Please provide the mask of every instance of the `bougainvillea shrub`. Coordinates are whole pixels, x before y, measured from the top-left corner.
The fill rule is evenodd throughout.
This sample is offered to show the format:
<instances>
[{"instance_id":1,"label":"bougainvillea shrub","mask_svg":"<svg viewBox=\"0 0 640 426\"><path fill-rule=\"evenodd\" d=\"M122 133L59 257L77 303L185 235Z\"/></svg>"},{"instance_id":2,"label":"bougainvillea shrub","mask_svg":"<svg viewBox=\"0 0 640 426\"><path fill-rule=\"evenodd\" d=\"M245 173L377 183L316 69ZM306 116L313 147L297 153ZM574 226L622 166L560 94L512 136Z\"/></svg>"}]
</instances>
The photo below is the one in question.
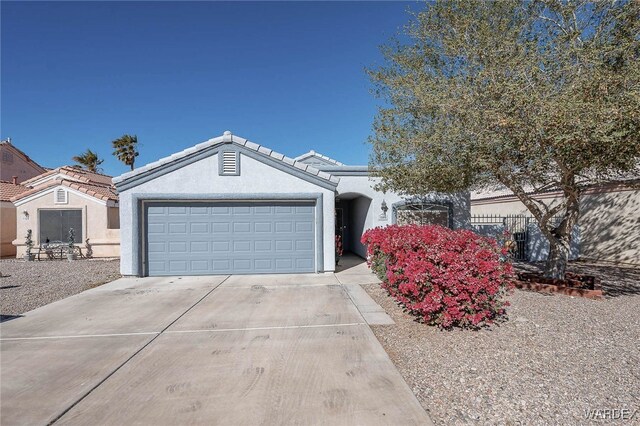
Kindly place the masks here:
<instances>
[{"instance_id":1,"label":"bougainvillea shrub","mask_svg":"<svg viewBox=\"0 0 640 426\"><path fill-rule=\"evenodd\" d=\"M394 225L369 230L362 236L362 243L367 246L369 265L382 281L382 286L412 313L419 316L425 323L446 328L456 327L479 328L505 316L505 307L509 305L504 299L507 291L511 289L513 277L512 265L507 261L506 252L492 239L480 236L468 230L452 230L435 225L421 226L415 225L401 226Z\"/></svg>"}]
</instances>

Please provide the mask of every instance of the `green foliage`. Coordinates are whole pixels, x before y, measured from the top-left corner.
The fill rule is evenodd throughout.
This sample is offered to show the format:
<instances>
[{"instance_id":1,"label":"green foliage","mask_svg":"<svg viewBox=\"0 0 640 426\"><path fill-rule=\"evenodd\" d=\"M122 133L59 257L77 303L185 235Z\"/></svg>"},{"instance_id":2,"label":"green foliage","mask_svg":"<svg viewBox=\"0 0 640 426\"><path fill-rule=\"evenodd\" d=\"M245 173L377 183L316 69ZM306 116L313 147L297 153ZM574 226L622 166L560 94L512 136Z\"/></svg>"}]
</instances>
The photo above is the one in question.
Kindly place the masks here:
<instances>
[{"instance_id":1,"label":"green foliage","mask_svg":"<svg viewBox=\"0 0 640 426\"><path fill-rule=\"evenodd\" d=\"M125 164L130 166L131 170L134 170L135 158L140 154L137 150L137 146L138 142L136 134L132 136L130 135L126 134L121 137L112 141L112 143L114 150L113 155L117 157L119 161L123 162Z\"/></svg>"},{"instance_id":2,"label":"green foliage","mask_svg":"<svg viewBox=\"0 0 640 426\"><path fill-rule=\"evenodd\" d=\"M87 170L94 173L99 171L98 166L104 162L104 160L99 158L97 154L88 148L87 151L80 155L72 157L72 160L79 164Z\"/></svg>"},{"instance_id":3,"label":"green foliage","mask_svg":"<svg viewBox=\"0 0 640 426\"><path fill-rule=\"evenodd\" d=\"M640 161L640 2L538 1L518 2L506 1L437 1L415 15L405 29L406 43L395 41L384 48L385 66L368 71L378 94L385 102L374 122L371 165L381 178L380 189L392 189L405 194L422 194L432 191L459 191L502 185L512 190L535 216L553 247L557 243L566 248L579 213L579 195L584 188L595 183L638 174ZM532 199L527 190L558 188L565 196L561 203L551 206ZM555 216L561 216L559 224L550 220Z\"/></svg>"}]
</instances>

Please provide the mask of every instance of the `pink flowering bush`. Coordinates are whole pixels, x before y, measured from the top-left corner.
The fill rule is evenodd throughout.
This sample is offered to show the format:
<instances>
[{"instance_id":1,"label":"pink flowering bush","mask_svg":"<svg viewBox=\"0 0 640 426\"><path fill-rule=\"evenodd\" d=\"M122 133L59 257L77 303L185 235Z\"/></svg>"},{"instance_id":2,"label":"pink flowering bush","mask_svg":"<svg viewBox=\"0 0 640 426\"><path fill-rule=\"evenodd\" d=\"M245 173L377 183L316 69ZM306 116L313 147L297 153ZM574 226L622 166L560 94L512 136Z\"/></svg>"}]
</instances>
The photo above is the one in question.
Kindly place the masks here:
<instances>
[{"instance_id":1,"label":"pink flowering bush","mask_svg":"<svg viewBox=\"0 0 640 426\"><path fill-rule=\"evenodd\" d=\"M459 327L468 328L479 328L505 316L505 307L509 305L504 299L506 292L512 288L513 271L505 253L495 241L466 230L452 230L435 225L423 226L414 225L402 226L393 225L369 230L362 236L362 243L367 246L369 265L383 282L382 286L412 313L419 316L425 323L443 328Z\"/></svg>"}]
</instances>

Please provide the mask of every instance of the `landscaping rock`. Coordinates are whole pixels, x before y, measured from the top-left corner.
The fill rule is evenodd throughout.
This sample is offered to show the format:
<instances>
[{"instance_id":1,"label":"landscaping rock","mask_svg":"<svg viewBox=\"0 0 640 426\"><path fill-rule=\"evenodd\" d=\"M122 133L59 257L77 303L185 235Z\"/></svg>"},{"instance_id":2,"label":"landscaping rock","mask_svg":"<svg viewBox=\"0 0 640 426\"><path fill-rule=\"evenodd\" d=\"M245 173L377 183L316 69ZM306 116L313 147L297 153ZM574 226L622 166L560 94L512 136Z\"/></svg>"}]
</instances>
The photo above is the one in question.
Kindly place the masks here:
<instances>
[{"instance_id":1,"label":"landscaping rock","mask_svg":"<svg viewBox=\"0 0 640 426\"><path fill-rule=\"evenodd\" d=\"M120 264L119 259L86 259L70 262L66 260L53 260L28 262L16 259L2 259L0 263L0 313L5 320L7 316L19 315L36 308L42 306L114 280L120 277L119 268Z\"/></svg>"},{"instance_id":2,"label":"landscaping rock","mask_svg":"<svg viewBox=\"0 0 640 426\"><path fill-rule=\"evenodd\" d=\"M597 409L621 409L640 410L640 291L640 269L577 263L571 269L600 274L606 299L594 300L516 290L509 298L511 305L507 310L510 321L475 332L467 330L443 331L417 322L377 285L363 286L373 299L382 306L396 323L388 326L372 326L374 332L405 379L436 424L589 424L585 411ZM635 420L640 419L640 411Z\"/></svg>"}]
</instances>

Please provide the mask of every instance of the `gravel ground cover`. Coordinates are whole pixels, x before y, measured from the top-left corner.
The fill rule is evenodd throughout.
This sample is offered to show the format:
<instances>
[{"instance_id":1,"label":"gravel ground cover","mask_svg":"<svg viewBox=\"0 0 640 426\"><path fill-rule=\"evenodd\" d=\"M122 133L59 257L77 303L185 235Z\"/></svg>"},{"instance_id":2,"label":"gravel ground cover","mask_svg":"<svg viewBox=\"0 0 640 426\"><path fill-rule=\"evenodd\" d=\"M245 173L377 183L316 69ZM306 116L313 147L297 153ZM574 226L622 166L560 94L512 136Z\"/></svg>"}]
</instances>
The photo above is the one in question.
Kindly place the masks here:
<instances>
[{"instance_id":1,"label":"gravel ground cover","mask_svg":"<svg viewBox=\"0 0 640 426\"><path fill-rule=\"evenodd\" d=\"M84 259L71 262L65 260L39 261L28 262L16 259L5 259L0 261L0 271L2 275L0 279L0 313L3 319L24 313L39 307L111 281L120 277L118 259Z\"/></svg>"},{"instance_id":2,"label":"gravel ground cover","mask_svg":"<svg viewBox=\"0 0 640 426\"><path fill-rule=\"evenodd\" d=\"M638 410L632 420L614 422L620 424L640 424L640 269L573 262L570 271L598 274L603 281L606 298L598 301L561 295L550 295L518 290L510 296L509 321L478 331L443 331L418 323L376 284L363 286L397 323L390 326L371 326L374 332L419 400L436 424L486 424L529 425L611 423L603 420L588 420L587 413L591 410L621 409Z\"/></svg>"}]
</instances>

